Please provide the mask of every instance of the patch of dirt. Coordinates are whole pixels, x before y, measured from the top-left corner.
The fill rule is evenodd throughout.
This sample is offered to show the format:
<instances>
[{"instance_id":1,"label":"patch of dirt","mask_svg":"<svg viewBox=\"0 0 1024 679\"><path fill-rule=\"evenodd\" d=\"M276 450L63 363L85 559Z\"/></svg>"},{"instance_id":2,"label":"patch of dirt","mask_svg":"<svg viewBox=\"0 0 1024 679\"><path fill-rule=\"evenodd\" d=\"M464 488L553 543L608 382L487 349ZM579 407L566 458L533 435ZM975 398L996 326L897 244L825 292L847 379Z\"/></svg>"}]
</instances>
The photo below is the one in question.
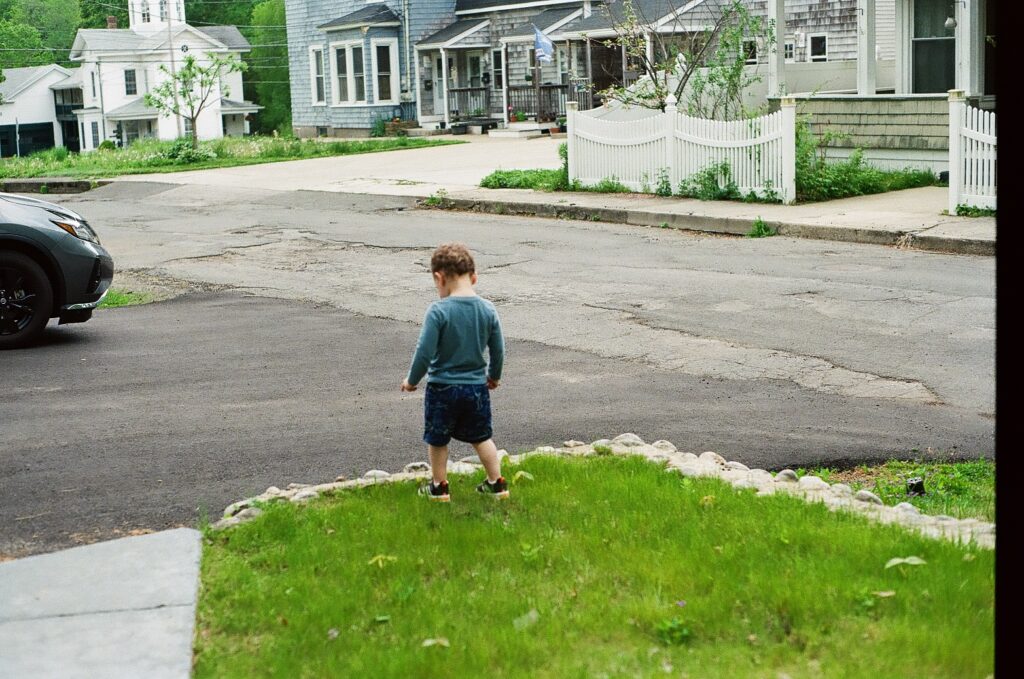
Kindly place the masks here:
<instances>
[{"instance_id":1,"label":"patch of dirt","mask_svg":"<svg viewBox=\"0 0 1024 679\"><path fill-rule=\"evenodd\" d=\"M150 303L169 300L191 293L209 291L217 291L228 289L228 286L217 286L187 281L163 275L151 270L132 269L116 271L112 285L113 289L123 292L141 293L147 295Z\"/></svg>"}]
</instances>

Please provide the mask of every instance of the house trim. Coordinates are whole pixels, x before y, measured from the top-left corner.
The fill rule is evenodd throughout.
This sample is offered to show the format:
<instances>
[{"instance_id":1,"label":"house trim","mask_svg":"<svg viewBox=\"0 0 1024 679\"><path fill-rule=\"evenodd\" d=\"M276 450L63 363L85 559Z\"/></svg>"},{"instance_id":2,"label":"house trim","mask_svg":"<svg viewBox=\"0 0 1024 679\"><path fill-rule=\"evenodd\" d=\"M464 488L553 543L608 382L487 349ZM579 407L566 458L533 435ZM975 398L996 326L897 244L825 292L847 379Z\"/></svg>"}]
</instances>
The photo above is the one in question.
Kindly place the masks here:
<instances>
[{"instance_id":1,"label":"house trim","mask_svg":"<svg viewBox=\"0 0 1024 679\"><path fill-rule=\"evenodd\" d=\"M399 105L400 84L397 70L399 67L398 38L372 38L371 43L371 68L373 80L374 103L382 105ZM379 80L378 73L377 46L388 45L391 64L390 80L392 97L385 100L379 99L379 90L378 86Z\"/></svg>"},{"instance_id":2,"label":"house trim","mask_svg":"<svg viewBox=\"0 0 1024 679\"><path fill-rule=\"evenodd\" d=\"M311 106L327 106L326 77L327 71L325 57L327 51L323 45L311 45L308 50L309 54L310 86ZM321 101L317 99L317 94L316 81L317 77L315 55L316 51L321 54L321 64L322 72L320 76L324 79L324 97Z\"/></svg>"},{"instance_id":3,"label":"house trim","mask_svg":"<svg viewBox=\"0 0 1024 679\"><path fill-rule=\"evenodd\" d=\"M454 13L458 16L514 10L546 6L554 6L578 2L580 0L537 0L532 2L517 3L467 10L458 10Z\"/></svg>"},{"instance_id":4,"label":"house trim","mask_svg":"<svg viewBox=\"0 0 1024 679\"><path fill-rule=\"evenodd\" d=\"M546 27L541 29L542 34L547 35L556 31L563 26L580 17L584 10L581 8L576 11L557 21ZM511 43L530 42L535 40L535 36L527 35L526 36L504 37L499 38L499 42L506 44Z\"/></svg>"},{"instance_id":5,"label":"house trim","mask_svg":"<svg viewBox=\"0 0 1024 679\"><path fill-rule=\"evenodd\" d=\"M470 36L486 27L490 25L490 19L485 19L471 28L443 43L419 44L416 47L417 50L429 50L444 49L456 46L456 43ZM481 46L470 46L473 47L483 47Z\"/></svg>"},{"instance_id":6,"label":"house trim","mask_svg":"<svg viewBox=\"0 0 1024 679\"><path fill-rule=\"evenodd\" d=\"M364 41L359 39L328 43L328 53L330 57L330 66L332 91L330 107L335 108L355 108L369 105L366 95L366 58ZM354 62L350 57L352 47L360 48L362 52L363 95L363 99L354 99L355 91L355 74L353 68ZM337 60L336 54L339 49L344 49L346 53L346 64L347 68L345 84L348 99L344 102L340 101L340 87L338 83Z\"/></svg>"}]
</instances>

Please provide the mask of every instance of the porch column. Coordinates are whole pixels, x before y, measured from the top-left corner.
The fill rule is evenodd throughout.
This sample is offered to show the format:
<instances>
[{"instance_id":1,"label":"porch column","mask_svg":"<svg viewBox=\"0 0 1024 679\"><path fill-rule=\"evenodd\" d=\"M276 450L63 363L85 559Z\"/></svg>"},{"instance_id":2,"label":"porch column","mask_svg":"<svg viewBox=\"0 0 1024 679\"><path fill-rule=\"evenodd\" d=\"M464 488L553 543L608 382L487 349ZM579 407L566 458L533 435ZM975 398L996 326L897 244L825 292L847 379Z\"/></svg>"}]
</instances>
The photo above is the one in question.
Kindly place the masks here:
<instances>
[{"instance_id":1,"label":"porch column","mask_svg":"<svg viewBox=\"0 0 1024 679\"><path fill-rule=\"evenodd\" d=\"M654 63L654 47L651 32L646 32L645 36L646 56L649 62Z\"/></svg>"},{"instance_id":2,"label":"porch column","mask_svg":"<svg viewBox=\"0 0 1024 679\"><path fill-rule=\"evenodd\" d=\"M980 11L980 0L964 0L953 4L954 10L953 15L958 24L955 30L955 49L956 53L955 80L956 89L963 90L967 96L981 94L980 77L984 46L982 17Z\"/></svg>"},{"instance_id":3,"label":"porch column","mask_svg":"<svg viewBox=\"0 0 1024 679\"><path fill-rule=\"evenodd\" d=\"M509 125L509 110L508 87L508 77L509 73L508 64L508 43L502 43L502 87L503 109L503 118L506 129Z\"/></svg>"},{"instance_id":4,"label":"porch column","mask_svg":"<svg viewBox=\"0 0 1024 679\"><path fill-rule=\"evenodd\" d=\"M912 28L909 23L911 14L910 9L910 0L896 0L895 5L895 94L906 94L910 92L910 84L911 80L909 70L911 47L911 40Z\"/></svg>"},{"instance_id":5,"label":"porch column","mask_svg":"<svg viewBox=\"0 0 1024 679\"><path fill-rule=\"evenodd\" d=\"M417 124L422 118L422 94L421 90L422 82L420 72L420 68L421 54L417 48L414 52L415 57L413 67L414 67L415 87Z\"/></svg>"},{"instance_id":6,"label":"porch column","mask_svg":"<svg viewBox=\"0 0 1024 679\"><path fill-rule=\"evenodd\" d=\"M786 34L785 21L785 11L784 0L769 0L769 18L773 25L775 39L769 50L768 61L768 86L769 96L781 96L785 93L784 52L781 47L784 43Z\"/></svg>"},{"instance_id":7,"label":"porch column","mask_svg":"<svg viewBox=\"0 0 1024 679\"><path fill-rule=\"evenodd\" d=\"M442 63L442 93L444 120L446 129L450 128L450 108L448 98L448 91L447 87L449 74L448 68L447 53L445 49L441 47L440 51Z\"/></svg>"},{"instance_id":8,"label":"porch column","mask_svg":"<svg viewBox=\"0 0 1024 679\"><path fill-rule=\"evenodd\" d=\"M591 86L593 82L592 69L591 42L589 37L584 37L586 46L586 66L587 78Z\"/></svg>"},{"instance_id":9,"label":"porch column","mask_svg":"<svg viewBox=\"0 0 1024 679\"><path fill-rule=\"evenodd\" d=\"M857 82L858 96L872 96L876 94L876 5L875 0L858 0L857 14L858 40L857 71Z\"/></svg>"}]
</instances>

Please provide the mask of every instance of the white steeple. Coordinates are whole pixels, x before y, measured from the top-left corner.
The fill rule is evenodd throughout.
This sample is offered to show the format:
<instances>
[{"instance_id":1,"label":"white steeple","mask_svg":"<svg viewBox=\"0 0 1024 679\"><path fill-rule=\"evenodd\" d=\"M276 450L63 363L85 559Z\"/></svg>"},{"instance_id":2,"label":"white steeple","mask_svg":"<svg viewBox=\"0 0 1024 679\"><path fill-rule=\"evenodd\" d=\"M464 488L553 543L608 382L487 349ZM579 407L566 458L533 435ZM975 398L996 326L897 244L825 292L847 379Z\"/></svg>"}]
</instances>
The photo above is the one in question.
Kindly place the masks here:
<instances>
[{"instance_id":1,"label":"white steeple","mask_svg":"<svg viewBox=\"0 0 1024 679\"><path fill-rule=\"evenodd\" d=\"M129 12L129 28L138 33L146 34L155 33L168 28L168 23L173 26L185 24L185 17L184 0L128 0Z\"/></svg>"}]
</instances>

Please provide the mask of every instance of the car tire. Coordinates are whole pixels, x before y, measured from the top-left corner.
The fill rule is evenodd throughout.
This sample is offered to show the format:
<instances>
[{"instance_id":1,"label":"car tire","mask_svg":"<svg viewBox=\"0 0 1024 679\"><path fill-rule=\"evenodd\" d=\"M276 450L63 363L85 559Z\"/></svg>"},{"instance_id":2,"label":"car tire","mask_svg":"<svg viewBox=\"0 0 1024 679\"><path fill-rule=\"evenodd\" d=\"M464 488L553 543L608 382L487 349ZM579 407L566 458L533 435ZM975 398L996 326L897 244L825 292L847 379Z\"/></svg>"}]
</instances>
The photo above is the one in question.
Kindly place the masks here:
<instances>
[{"instance_id":1,"label":"car tire","mask_svg":"<svg viewBox=\"0 0 1024 679\"><path fill-rule=\"evenodd\" d=\"M51 283L43 269L31 258L19 252L0 251L0 350L22 347L38 339L46 327L53 309L53 291Z\"/></svg>"}]
</instances>

